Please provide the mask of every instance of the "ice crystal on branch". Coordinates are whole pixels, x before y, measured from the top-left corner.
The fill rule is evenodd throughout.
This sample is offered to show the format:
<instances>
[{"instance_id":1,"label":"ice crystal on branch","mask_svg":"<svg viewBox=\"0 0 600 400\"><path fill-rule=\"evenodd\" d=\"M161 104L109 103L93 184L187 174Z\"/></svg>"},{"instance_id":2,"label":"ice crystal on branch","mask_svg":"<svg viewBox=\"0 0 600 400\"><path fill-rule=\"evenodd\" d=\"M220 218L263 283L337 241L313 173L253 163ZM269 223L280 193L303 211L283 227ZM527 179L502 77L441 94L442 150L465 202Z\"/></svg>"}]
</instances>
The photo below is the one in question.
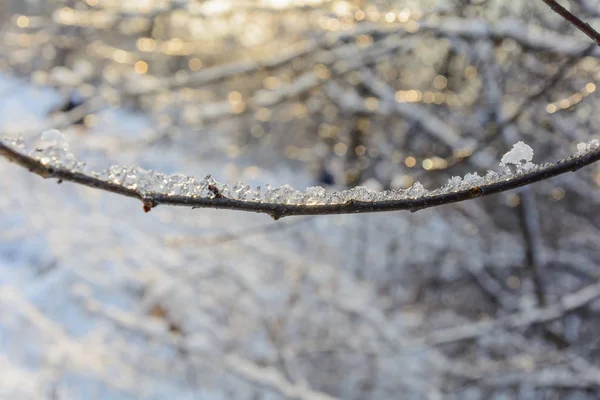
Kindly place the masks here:
<instances>
[{"instance_id":1,"label":"ice crystal on branch","mask_svg":"<svg viewBox=\"0 0 600 400\"><path fill-rule=\"evenodd\" d=\"M57 130L50 130L43 133L36 142L34 148L30 151L28 155L42 164L46 166L58 167L63 168L72 172L83 172L85 168L85 163L79 161L69 150L69 145L63 134ZM22 150L26 149L23 145Z\"/></svg>"},{"instance_id":2,"label":"ice crystal on branch","mask_svg":"<svg viewBox=\"0 0 600 400\"><path fill-rule=\"evenodd\" d=\"M536 166L531 162L534 154L533 149L528 145L521 141L518 141L510 151L503 155L501 159L500 166L504 168L505 173L509 174L512 173L522 173L530 171Z\"/></svg>"},{"instance_id":3,"label":"ice crystal on branch","mask_svg":"<svg viewBox=\"0 0 600 400\"><path fill-rule=\"evenodd\" d=\"M587 142L582 142L577 144L577 151L576 156L582 155L596 149L600 147L600 141L597 139L592 139L591 141Z\"/></svg>"}]
</instances>

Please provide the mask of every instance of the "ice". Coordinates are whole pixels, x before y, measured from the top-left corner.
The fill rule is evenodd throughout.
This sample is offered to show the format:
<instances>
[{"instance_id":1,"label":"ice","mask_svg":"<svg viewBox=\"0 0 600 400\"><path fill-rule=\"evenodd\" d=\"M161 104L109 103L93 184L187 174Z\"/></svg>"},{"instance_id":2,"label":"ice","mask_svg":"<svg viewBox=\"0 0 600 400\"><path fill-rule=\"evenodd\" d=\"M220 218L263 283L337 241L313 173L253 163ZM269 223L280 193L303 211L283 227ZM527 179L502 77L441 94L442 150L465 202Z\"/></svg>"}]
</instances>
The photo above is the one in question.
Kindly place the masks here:
<instances>
[{"instance_id":1,"label":"ice","mask_svg":"<svg viewBox=\"0 0 600 400\"><path fill-rule=\"evenodd\" d=\"M20 153L25 154L27 153L27 148L24 140L21 136L15 139L7 138L6 137L2 139L2 142L15 150Z\"/></svg>"},{"instance_id":2,"label":"ice","mask_svg":"<svg viewBox=\"0 0 600 400\"><path fill-rule=\"evenodd\" d=\"M479 176L477 172L473 172L475 173L467 173L463 179L463 183L469 186L474 186L482 184L485 180L483 178Z\"/></svg>"},{"instance_id":3,"label":"ice","mask_svg":"<svg viewBox=\"0 0 600 400\"><path fill-rule=\"evenodd\" d=\"M467 173L464 177L454 176L450 178L446 184L436 191L436 194L455 192L465 190L484 185L488 185L506 178L506 176L497 172L489 170L485 176L480 176L476 173Z\"/></svg>"},{"instance_id":4,"label":"ice","mask_svg":"<svg viewBox=\"0 0 600 400\"><path fill-rule=\"evenodd\" d=\"M515 165L519 165L523 163L531 162L533 158L533 149L528 145L521 141L518 141L513 147L510 151L503 155L501 161L500 166L504 167L510 164Z\"/></svg>"},{"instance_id":5,"label":"ice","mask_svg":"<svg viewBox=\"0 0 600 400\"><path fill-rule=\"evenodd\" d=\"M422 197L428 194L428 192L423 186L420 182L415 182L410 188L406 190L406 193L408 197L413 198L417 198Z\"/></svg>"},{"instance_id":6,"label":"ice","mask_svg":"<svg viewBox=\"0 0 600 400\"><path fill-rule=\"evenodd\" d=\"M268 203L293 204L303 204L303 193L290 187L289 185L285 185L280 187L274 188L268 188L264 196L264 201Z\"/></svg>"},{"instance_id":7,"label":"ice","mask_svg":"<svg viewBox=\"0 0 600 400\"><path fill-rule=\"evenodd\" d=\"M579 156L596 149L600 147L600 141L597 139L592 139L591 141L587 142L582 142L577 144L577 151L576 156Z\"/></svg>"},{"instance_id":8,"label":"ice","mask_svg":"<svg viewBox=\"0 0 600 400\"><path fill-rule=\"evenodd\" d=\"M319 186L315 187L310 187L305 190L303 203L306 205L312 205L325 204L329 202L330 198L329 193L328 195L327 190L322 187Z\"/></svg>"},{"instance_id":9,"label":"ice","mask_svg":"<svg viewBox=\"0 0 600 400\"><path fill-rule=\"evenodd\" d=\"M166 177L163 181L163 185L162 192L170 196L181 196L196 197L202 194L202 190L208 190L208 181L200 181L195 178L181 174L177 174Z\"/></svg>"},{"instance_id":10,"label":"ice","mask_svg":"<svg viewBox=\"0 0 600 400\"><path fill-rule=\"evenodd\" d=\"M250 186L242 182L238 182L233 186L232 191L233 195L234 193L234 198L238 199L239 200L247 200L249 197L253 199L254 198L254 194Z\"/></svg>"},{"instance_id":11,"label":"ice","mask_svg":"<svg viewBox=\"0 0 600 400\"><path fill-rule=\"evenodd\" d=\"M347 201L351 200L355 200L359 201L368 202L374 201L377 194L377 192L368 188L364 186L358 186L351 189L347 192Z\"/></svg>"},{"instance_id":12,"label":"ice","mask_svg":"<svg viewBox=\"0 0 600 400\"><path fill-rule=\"evenodd\" d=\"M64 135L59 130L50 130L41 134L34 147L28 154L27 147L22 141L16 146L18 151L40 161L43 165L48 166L65 169L74 172L83 172L85 168L85 163L79 161L69 150L69 145Z\"/></svg>"},{"instance_id":13,"label":"ice","mask_svg":"<svg viewBox=\"0 0 600 400\"><path fill-rule=\"evenodd\" d=\"M204 197L215 198L219 192L222 196L230 196L232 192L227 185L219 183L213 179L211 175L207 175L203 180L181 174L168 175L134 166L118 166L114 165L100 172L92 172L91 175L99 179L110 183L119 185L136 191L144 196L155 194L161 194L169 196ZM241 199L238 191L237 197ZM209 187L213 187L212 191Z\"/></svg>"},{"instance_id":14,"label":"ice","mask_svg":"<svg viewBox=\"0 0 600 400\"><path fill-rule=\"evenodd\" d=\"M462 183L462 177L456 176L454 176L450 178L447 184L448 187L451 188L460 187L460 186Z\"/></svg>"},{"instance_id":15,"label":"ice","mask_svg":"<svg viewBox=\"0 0 600 400\"><path fill-rule=\"evenodd\" d=\"M521 141L518 141L510 151L503 155L500 165L504 170L505 174L509 175L515 173L519 174L529 172L535 168L535 164L531 162L534 154L533 149L528 145Z\"/></svg>"},{"instance_id":16,"label":"ice","mask_svg":"<svg viewBox=\"0 0 600 400\"><path fill-rule=\"evenodd\" d=\"M58 147L66 150L70 149L68 143L64 135L60 131L53 129L42 133L40 137L40 143L38 144L38 148Z\"/></svg>"}]
</instances>

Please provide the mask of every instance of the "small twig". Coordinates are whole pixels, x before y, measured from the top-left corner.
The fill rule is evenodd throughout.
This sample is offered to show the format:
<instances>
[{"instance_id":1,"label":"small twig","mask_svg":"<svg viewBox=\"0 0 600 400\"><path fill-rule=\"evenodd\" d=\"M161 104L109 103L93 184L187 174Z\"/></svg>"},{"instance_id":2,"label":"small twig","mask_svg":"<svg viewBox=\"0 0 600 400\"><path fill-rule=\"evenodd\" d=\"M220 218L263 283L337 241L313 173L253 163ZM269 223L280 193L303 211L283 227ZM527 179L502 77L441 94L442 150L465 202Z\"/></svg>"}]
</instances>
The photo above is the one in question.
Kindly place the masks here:
<instances>
[{"instance_id":1,"label":"small twig","mask_svg":"<svg viewBox=\"0 0 600 400\"><path fill-rule=\"evenodd\" d=\"M233 353L228 353L219 358L219 366L224 368L230 373L257 386L266 388L282 394L285 398L303 400L334 400L328 394L314 390L305 381L298 384L291 383L277 368L269 366L260 366ZM83 297L84 305L88 311L100 316L114 324L121 329L136 333L144 337L174 348L181 352L190 353L206 359L210 356L204 351L192 346L186 337L168 332L162 332L152 329L153 324L152 317L145 317L133 315L128 312L122 311L115 307L107 307L91 297Z\"/></svg>"},{"instance_id":2,"label":"small twig","mask_svg":"<svg viewBox=\"0 0 600 400\"><path fill-rule=\"evenodd\" d=\"M600 10L595 7L597 6L594 6L588 3L588 0L574 0L574 1L579 7L581 11L585 14L590 16L594 18L596 18L600 17Z\"/></svg>"},{"instance_id":3,"label":"small twig","mask_svg":"<svg viewBox=\"0 0 600 400\"><path fill-rule=\"evenodd\" d=\"M478 154L484 149L493 143L499 136L498 134L514 123L528 110L535 105L537 100L543 96L558 83L563 79L569 70L585 57L590 55L597 45L593 44L576 55L572 56L561 65L556 72L549 77L541 86L527 97L513 114L505 119L501 119L493 130L485 135L467 157L461 157L451 156L447 161L450 168L454 167L472 159L473 155Z\"/></svg>"},{"instance_id":4,"label":"small twig","mask_svg":"<svg viewBox=\"0 0 600 400\"><path fill-rule=\"evenodd\" d=\"M208 186L208 190L212 193L214 194L214 198L221 199L225 198L216 185L211 184L209 185Z\"/></svg>"},{"instance_id":5,"label":"small twig","mask_svg":"<svg viewBox=\"0 0 600 400\"><path fill-rule=\"evenodd\" d=\"M344 59L336 54L335 48L341 44L355 41L356 37L362 35L379 35L383 37L404 32L404 30L398 28L383 30L381 28L369 26L370 27L356 29L351 32L344 32L334 35L328 35L306 42L302 48L274 56L268 59L253 61L236 62L205 68L184 78L164 78L151 87L126 89L126 93L130 95L154 95L160 92L180 89L186 87L200 87L220 82L237 75L247 75L262 71L268 71L287 66L295 60L309 57L320 51L324 51L334 58L329 63L331 64Z\"/></svg>"},{"instance_id":6,"label":"small twig","mask_svg":"<svg viewBox=\"0 0 600 400\"><path fill-rule=\"evenodd\" d=\"M192 245L196 248L201 247L212 246L243 239L252 236L271 233L272 231L281 232L286 229L298 226L303 223L311 221L314 217L307 217L276 225L271 223L261 226L244 229L215 235L195 237L190 237L178 236L165 238L166 244L173 247L181 247L187 244Z\"/></svg>"},{"instance_id":7,"label":"small twig","mask_svg":"<svg viewBox=\"0 0 600 400\"><path fill-rule=\"evenodd\" d=\"M474 281L480 289L495 305L505 309L511 310L516 308L517 305L515 300L509 297L499 282L492 276L490 274L485 267L479 271L472 269L467 270L471 275Z\"/></svg>"},{"instance_id":8,"label":"small twig","mask_svg":"<svg viewBox=\"0 0 600 400\"><path fill-rule=\"evenodd\" d=\"M537 324L550 322L563 317L569 313L573 312L589 304L600 297L600 283L594 283L576 292L563 296L557 303L543 307L536 308L521 312L509 315L505 317L490 321L478 322L440 330L424 337L416 342L414 347L421 346L430 347L467 340L474 339L496 330L522 328Z\"/></svg>"},{"instance_id":9,"label":"small twig","mask_svg":"<svg viewBox=\"0 0 600 400\"><path fill-rule=\"evenodd\" d=\"M500 129L512 124L532 105L550 89L556 86L556 84L562 80L571 67L575 65L585 57L589 56L595 48L595 44L590 46L581 52L581 53L571 57L564 62L553 75L548 78L548 80L522 102L520 107L512 115L506 119L501 121L499 127Z\"/></svg>"},{"instance_id":10,"label":"small twig","mask_svg":"<svg viewBox=\"0 0 600 400\"><path fill-rule=\"evenodd\" d=\"M543 278L542 263L540 255L541 243L541 236L538 213L533 195L530 191L523 191L520 195L520 201L518 209L521 226L525 243L526 257L527 267L531 270L535 293L539 306L546 306L546 301Z\"/></svg>"}]
</instances>

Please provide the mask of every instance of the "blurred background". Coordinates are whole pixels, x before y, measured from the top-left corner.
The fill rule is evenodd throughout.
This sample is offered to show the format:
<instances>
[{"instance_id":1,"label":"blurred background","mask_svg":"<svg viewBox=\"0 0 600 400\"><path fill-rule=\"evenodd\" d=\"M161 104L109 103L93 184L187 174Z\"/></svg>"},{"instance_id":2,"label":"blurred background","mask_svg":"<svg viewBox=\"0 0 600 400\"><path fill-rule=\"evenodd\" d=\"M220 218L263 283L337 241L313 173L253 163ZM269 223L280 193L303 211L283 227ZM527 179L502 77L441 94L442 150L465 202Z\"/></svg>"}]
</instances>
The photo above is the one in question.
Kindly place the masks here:
<instances>
[{"instance_id":1,"label":"blurred background","mask_svg":"<svg viewBox=\"0 0 600 400\"><path fill-rule=\"evenodd\" d=\"M594 166L513 192L418 212L287 218L275 223L265 216L228 211L159 207L144 215L138 201L71 184L46 181L0 159L0 399L443 399L596 399L600 390L598 261L600 257L600 167ZM418 181L431 190L456 175L498 169L500 157L520 139L533 147L537 164L574 154L578 142L598 138L598 48L539 1L464 0L4 0L0 2L0 132L5 136L32 138L50 128L61 128L75 154L99 170L118 164L204 177L209 174L228 184L315 186L339 189L363 185L373 189L407 188ZM570 10L592 25L600 26L600 1L569 0ZM538 311L549 306L553 314Z\"/></svg>"}]
</instances>

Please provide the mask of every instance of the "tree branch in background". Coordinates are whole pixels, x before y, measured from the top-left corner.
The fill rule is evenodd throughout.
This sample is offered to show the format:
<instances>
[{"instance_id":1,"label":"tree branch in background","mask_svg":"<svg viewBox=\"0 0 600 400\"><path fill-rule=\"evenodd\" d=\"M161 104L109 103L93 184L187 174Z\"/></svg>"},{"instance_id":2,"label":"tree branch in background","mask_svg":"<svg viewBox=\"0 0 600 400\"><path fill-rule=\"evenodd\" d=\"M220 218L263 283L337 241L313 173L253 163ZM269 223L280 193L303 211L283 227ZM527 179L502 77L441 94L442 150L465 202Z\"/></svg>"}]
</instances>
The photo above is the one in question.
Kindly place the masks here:
<instances>
[{"instance_id":1,"label":"tree branch in background","mask_svg":"<svg viewBox=\"0 0 600 400\"><path fill-rule=\"evenodd\" d=\"M531 271L535 294L538 302L538 306L542 307L547 304L545 293L546 292L543 277L543 267L540 253L541 245L541 237L538 212L533 195L530 190L525 190L520 195L520 200L518 208L518 213L524 238L527 266Z\"/></svg>"},{"instance_id":2,"label":"tree branch in background","mask_svg":"<svg viewBox=\"0 0 600 400\"><path fill-rule=\"evenodd\" d=\"M181 247L187 245L192 245L196 248L208 247L239 240L252 236L272 233L274 232L281 233L287 229L293 228L301 224L311 221L315 217L307 217L286 223L274 225L271 223L265 225L252 227L235 231L231 231L220 234L209 235L196 237L197 236L169 236L165 237L164 241L166 245L174 247Z\"/></svg>"},{"instance_id":3,"label":"tree branch in background","mask_svg":"<svg viewBox=\"0 0 600 400\"><path fill-rule=\"evenodd\" d=\"M563 317L572 312L586 306L600 297L600 283L595 283L581 289L577 292L566 295L561 298L559 302L546 306L512 314L505 317L490 321L478 322L472 324L462 325L452 328L443 329L426 336L418 341L415 345L431 347L465 340L474 339L499 329L513 329L527 327L536 324L550 322Z\"/></svg>"}]
</instances>

